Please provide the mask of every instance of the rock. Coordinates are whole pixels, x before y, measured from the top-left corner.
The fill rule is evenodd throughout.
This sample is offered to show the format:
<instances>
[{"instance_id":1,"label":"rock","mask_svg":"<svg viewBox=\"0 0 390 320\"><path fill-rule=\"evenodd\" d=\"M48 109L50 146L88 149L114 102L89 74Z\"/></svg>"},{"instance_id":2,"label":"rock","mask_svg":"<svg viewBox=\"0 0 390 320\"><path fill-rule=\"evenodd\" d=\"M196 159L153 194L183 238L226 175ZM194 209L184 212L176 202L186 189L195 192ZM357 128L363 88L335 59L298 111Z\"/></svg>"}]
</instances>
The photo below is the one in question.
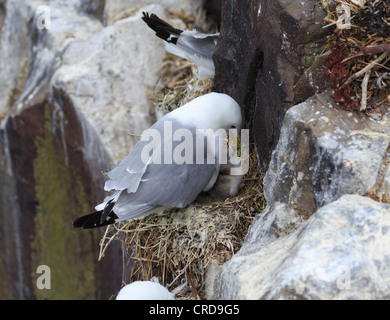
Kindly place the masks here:
<instances>
[{"instance_id":1,"label":"rock","mask_svg":"<svg viewBox=\"0 0 390 320\"><path fill-rule=\"evenodd\" d=\"M261 166L267 167L271 154L277 143L285 112L297 102L296 94L299 94L299 102L303 101L313 94L312 90L308 91L307 95L303 95L301 91L294 91L295 86L300 79L306 69L312 65L317 55L321 53L327 42L326 35L329 30L322 28L323 17L327 16L315 0L296 1L290 0L256 0L249 3L236 0L231 1L223 0L222 8L221 35L214 58L216 72L213 90L231 95L240 105L244 109L246 126L254 131L252 135L256 146ZM318 86L318 90L322 90L324 86Z\"/></svg>"},{"instance_id":2,"label":"rock","mask_svg":"<svg viewBox=\"0 0 390 320\"><path fill-rule=\"evenodd\" d=\"M84 115L95 129L99 137L116 164L122 160L129 152L138 139L135 135L140 135L142 131L150 127L156 120L153 114L148 92L157 82L165 53L164 45L145 24L142 20L142 11L149 11L164 17L164 8L158 5L150 5L135 12L133 16L118 21L112 25L95 34L86 40L74 41L68 46L62 57L62 65L53 76L52 83L53 87L62 90L71 98L73 103ZM106 171L111 168L101 168Z\"/></svg>"},{"instance_id":3,"label":"rock","mask_svg":"<svg viewBox=\"0 0 390 320\"><path fill-rule=\"evenodd\" d=\"M77 11L78 7L72 2L64 6L53 1L47 4L48 12L50 15L50 29L39 27L42 16L39 5L35 4L28 7L27 25L29 30L27 47L29 59L27 67L27 73L22 94L16 103L20 108L22 103L27 103L36 96L46 89L52 76L55 71L62 63L62 56L70 43L77 40L82 41L87 39L93 34L102 30L102 26L98 20L90 18L82 13Z\"/></svg>"},{"instance_id":4,"label":"rock","mask_svg":"<svg viewBox=\"0 0 390 320\"><path fill-rule=\"evenodd\" d=\"M341 110L332 100L328 91L313 97L289 109L286 113L277 147L273 152L270 164L264 179L264 192L267 202L267 209L255 218L240 250L230 260L206 276L211 280L206 289L208 298L217 299L389 299L390 273L389 263L390 251L386 247L390 234L390 207L389 203L390 109L383 113L380 121L373 120L365 115ZM388 202L380 203L372 199Z\"/></svg>"},{"instance_id":5,"label":"rock","mask_svg":"<svg viewBox=\"0 0 390 320\"><path fill-rule=\"evenodd\" d=\"M13 81L15 75L19 78L23 91L16 94L6 104L6 114L0 125L0 176L2 183L0 187L0 216L2 220L0 238L4 248L1 253L0 270L6 276L1 278L1 298L18 299L67 299L74 298L87 299L107 297L116 290L120 282L111 267L113 261L120 261L120 252L112 251L107 255L107 260L96 266L97 252L93 245L98 243L100 236L99 231L88 234L76 234L71 227L72 219L90 209L90 205L105 195L95 187L103 183L104 179L100 173L101 167L109 164L109 156L85 118L75 109L69 98L60 91L53 90L49 85L52 75L61 62L62 54L71 41L85 39L103 27L96 19L92 20L76 10L74 1L65 6L61 6L54 2L49 4L52 22L50 29L38 29L39 14L37 5L8 1L5 21L14 17L15 11L20 10L19 18L12 21L14 30L28 30L18 47L5 48L5 52L15 49L15 57L1 56L0 63L12 65L24 54L28 59L23 67L6 69L10 81L4 88L11 88L16 85ZM54 290L40 290L37 285L39 274L38 267L44 265L51 269L51 285ZM5 23L2 30L2 40L8 29ZM110 275L105 277L100 274Z\"/></svg>"},{"instance_id":6,"label":"rock","mask_svg":"<svg viewBox=\"0 0 390 320\"><path fill-rule=\"evenodd\" d=\"M0 272L7 276L0 279L0 297L14 299L106 299L119 290L122 272L122 253L118 243L110 246L101 262L97 263L100 235L99 230L85 233L72 229L71 222L77 217L87 213L105 197L103 187L105 179L101 172L110 169L111 165L129 152L136 139L127 133L140 133L155 120L148 98L148 90L157 82L165 54L164 45L141 20L141 10L151 10L164 17L162 7L158 5L145 6L149 1L143 2L126 18L115 21L107 28L102 23L107 2L100 0L74 0L66 2L48 1L50 28L38 28L43 16L38 3L19 0L0 3L0 80L2 84L0 94L0 215L3 222L0 226L0 240L3 245L0 262ZM39 275L36 271L39 265L47 265L51 270L52 290L40 290L36 285Z\"/></svg>"},{"instance_id":7,"label":"rock","mask_svg":"<svg viewBox=\"0 0 390 320\"><path fill-rule=\"evenodd\" d=\"M102 23L103 23L104 17L104 11L106 4L106 0L80 0L80 8L85 12L94 18L96 18Z\"/></svg>"},{"instance_id":8,"label":"rock","mask_svg":"<svg viewBox=\"0 0 390 320\"><path fill-rule=\"evenodd\" d=\"M382 299L390 299L390 253L388 246L390 239L390 205L377 202L368 198L357 195L345 195L330 204L323 207L304 223L288 208L283 205L277 204L254 222L242 248L231 260L224 264L222 272L216 284L219 299ZM287 222L277 223L277 219L284 220L280 215L294 217L299 226L296 230L286 235L282 234L289 228Z\"/></svg>"},{"instance_id":9,"label":"rock","mask_svg":"<svg viewBox=\"0 0 390 320\"><path fill-rule=\"evenodd\" d=\"M106 260L97 265L97 247L100 237L99 231L86 234L77 233L71 227L71 221L91 209L91 205L104 196L102 191L96 187L104 183L104 178L99 172L102 165L107 165L109 157L87 122L81 118L68 98L60 92L54 92L54 97L43 95L23 107L8 114L3 121L0 132L0 145L2 160L0 167L0 176L3 182L0 187L0 219L7 222L1 225L0 239L4 246L0 268L7 275L1 284L4 296L15 299L87 299L108 298L111 292L115 292L120 282L112 266L120 263L120 251L111 250L108 254ZM36 270L41 265L48 266L51 271L51 285L54 290L40 290L36 285L39 275ZM86 156L86 152L94 153Z\"/></svg>"},{"instance_id":10,"label":"rock","mask_svg":"<svg viewBox=\"0 0 390 320\"><path fill-rule=\"evenodd\" d=\"M264 179L266 203L280 202L296 206L300 211L309 215L313 213L319 208L336 200L344 194L377 195L385 193L384 184L388 183L385 176L390 164L387 160L390 148L390 108L384 115L381 121L375 121L366 116L341 110L337 106L330 97L330 93L326 92L315 97L288 110L285 117L278 144L272 156L268 171Z\"/></svg>"},{"instance_id":11,"label":"rock","mask_svg":"<svg viewBox=\"0 0 390 320\"><path fill-rule=\"evenodd\" d=\"M387 197L389 200L390 196L390 165L387 169L386 174L385 172L383 187L383 192ZM389 158L389 153L387 155Z\"/></svg>"},{"instance_id":12,"label":"rock","mask_svg":"<svg viewBox=\"0 0 390 320\"><path fill-rule=\"evenodd\" d=\"M23 88L28 58L28 54L26 49L27 35L27 25L24 23L26 19L27 6L24 1L8 1L0 4L0 84L0 119L4 117L9 110L20 95Z\"/></svg>"},{"instance_id":13,"label":"rock","mask_svg":"<svg viewBox=\"0 0 390 320\"><path fill-rule=\"evenodd\" d=\"M294 105L303 102L308 98L318 93L322 92L326 90L330 87L330 78L324 75L327 68L327 62L328 56L329 55L325 54L318 57L310 67L306 69L300 78L294 86L294 98L293 103Z\"/></svg>"}]
</instances>

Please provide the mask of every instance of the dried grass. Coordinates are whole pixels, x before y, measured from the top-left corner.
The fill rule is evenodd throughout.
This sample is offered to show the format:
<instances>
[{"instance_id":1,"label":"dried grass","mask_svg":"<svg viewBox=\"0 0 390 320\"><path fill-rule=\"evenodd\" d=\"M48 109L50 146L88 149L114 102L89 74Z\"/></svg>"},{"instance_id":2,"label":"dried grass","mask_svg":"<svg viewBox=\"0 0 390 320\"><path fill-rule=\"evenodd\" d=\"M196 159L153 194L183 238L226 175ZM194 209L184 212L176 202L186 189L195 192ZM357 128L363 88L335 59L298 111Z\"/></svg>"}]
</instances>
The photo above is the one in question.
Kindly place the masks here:
<instances>
[{"instance_id":1,"label":"dried grass","mask_svg":"<svg viewBox=\"0 0 390 320\"><path fill-rule=\"evenodd\" d=\"M165 212L161 215L153 214L141 220L130 221L107 227L105 234L101 240L99 260L104 256L104 252L113 240L121 242L127 253L128 260L124 262L123 277L131 282L138 280L149 280L156 276L161 284L167 285L169 289L180 288L177 297L183 299L199 299L204 297L205 271L210 262L222 264L231 258L240 248L253 218L266 207L262 189L263 173L256 164L256 157L252 151L250 169L244 178L245 187L238 195L223 202L216 202L206 205L202 205L195 203L181 210L175 209Z\"/></svg>"},{"instance_id":2,"label":"dried grass","mask_svg":"<svg viewBox=\"0 0 390 320\"><path fill-rule=\"evenodd\" d=\"M167 286L171 290L176 290L177 297L183 299L204 299L205 271L208 265L215 262L222 264L231 258L240 248L253 218L266 207L263 194L262 183L264 172L258 167L255 154L252 149L250 159L250 170L244 178L245 186L238 195L223 202L217 202L206 205L193 204L181 210L172 209L160 215L154 214L143 219L108 226L100 244L100 260L112 241L120 241L127 252L127 257L123 262L123 278L128 282L157 278L160 283ZM390 69L388 56L378 62L377 58L385 52L366 54L364 50L384 44L388 44L390 39L368 31L362 26L353 25L350 30L341 30L336 28L329 40L331 50L342 46L342 54L337 62L347 73L342 82L337 83L339 89L349 86L360 102L359 109L365 102L365 111L378 107L389 98L388 91L390 87L389 80L382 75ZM153 90L151 97L157 110L166 113L211 90L212 81L200 82L195 80L197 73L196 67L191 63L168 53L159 83ZM351 6L353 13L359 12L359 8L352 0L335 1L336 7L326 6L329 15L326 21L332 24L336 22L341 15L335 11L337 6L346 3ZM383 100L368 104L375 97ZM366 101L361 101L363 96Z\"/></svg>"},{"instance_id":3,"label":"dried grass","mask_svg":"<svg viewBox=\"0 0 390 320\"><path fill-rule=\"evenodd\" d=\"M197 67L193 63L168 53L162 69L161 77L156 87L151 90L150 98L157 110L165 114L181 106L197 97L205 94L211 91L212 83L212 79L197 80Z\"/></svg>"},{"instance_id":4,"label":"dried grass","mask_svg":"<svg viewBox=\"0 0 390 320\"><path fill-rule=\"evenodd\" d=\"M195 203L181 210L173 209L165 212L161 215L153 214L143 219L108 226L100 242L100 249L99 260L103 258L106 250L113 241L120 241L126 253L123 263L123 284L139 280L148 280L157 278L160 283L175 291L177 299L204 299L205 271L210 263L222 264L231 258L240 248L253 218L266 207L262 189L263 173L257 165L255 154L252 150L250 157L250 168L243 180L245 186L238 195L223 202L216 202L205 205ZM197 69L195 65L171 54L167 54L159 82L152 90L150 97L157 111L165 114L195 98L211 91L212 79L197 81Z\"/></svg>"}]
</instances>

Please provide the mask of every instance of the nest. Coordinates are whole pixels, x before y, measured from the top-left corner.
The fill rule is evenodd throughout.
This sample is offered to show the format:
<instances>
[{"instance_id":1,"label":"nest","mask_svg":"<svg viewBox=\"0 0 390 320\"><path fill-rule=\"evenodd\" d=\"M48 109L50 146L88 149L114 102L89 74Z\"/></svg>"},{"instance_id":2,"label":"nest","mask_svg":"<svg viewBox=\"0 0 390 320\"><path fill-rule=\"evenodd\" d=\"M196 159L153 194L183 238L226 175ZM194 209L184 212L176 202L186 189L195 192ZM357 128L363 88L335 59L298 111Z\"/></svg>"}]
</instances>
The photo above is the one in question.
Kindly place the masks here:
<instances>
[{"instance_id":1,"label":"nest","mask_svg":"<svg viewBox=\"0 0 390 320\"><path fill-rule=\"evenodd\" d=\"M250 168L243 180L245 186L238 195L221 202L216 202L205 205L195 203L183 209L173 209L160 214L153 214L141 220L136 220L108 226L100 244L100 260L104 255L105 251L113 240L120 241L125 249L128 257L123 266L123 283L140 280L149 280L157 277L158 282L166 286L171 290L175 289L176 297L180 299L201 299L205 297L205 276L207 267L211 264L221 265L232 257L240 248L253 218L266 207L262 189L262 183L264 172L260 170L256 163L255 153L251 151Z\"/></svg>"},{"instance_id":2,"label":"nest","mask_svg":"<svg viewBox=\"0 0 390 320\"><path fill-rule=\"evenodd\" d=\"M222 202L215 202L205 205L196 202L181 210L175 209L165 211L162 215L153 214L143 219L108 226L100 242L100 249L99 260L103 258L106 250L113 241L120 241L126 252L123 262L123 284L139 280L156 280L175 293L177 299L205 299L205 279L207 267L216 264L221 265L232 257L240 248L250 225L254 217L265 208L265 200L262 189L262 184L264 173L257 165L255 153L252 149L250 155L248 172L243 179L244 188L237 195ZM195 65L185 60L167 53L160 80L152 91L150 97L154 104L157 113L165 114L195 98L211 91L212 79L197 81L197 69Z\"/></svg>"},{"instance_id":3,"label":"nest","mask_svg":"<svg viewBox=\"0 0 390 320\"><path fill-rule=\"evenodd\" d=\"M329 38L329 53L327 74L331 79L331 86L333 90L333 99L337 102L346 110L359 110L366 113L379 112L382 105L390 103L390 2L386 0L372 0L368 1L356 0L334 0L321 2L328 12L328 16L325 20L329 26L335 26L334 32Z\"/></svg>"},{"instance_id":4,"label":"nest","mask_svg":"<svg viewBox=\"0 0 390 320\"><path fill-rule=\"evenodd\" d=\"M193 63L168 53L162 69L162 74L160 79L156 86L151 91L150 98L157 110L157 112L168 113L201 95L211 92L212 84L213 84L212 79L197 80L197 67Z\"/></svg>"}]
</instances>

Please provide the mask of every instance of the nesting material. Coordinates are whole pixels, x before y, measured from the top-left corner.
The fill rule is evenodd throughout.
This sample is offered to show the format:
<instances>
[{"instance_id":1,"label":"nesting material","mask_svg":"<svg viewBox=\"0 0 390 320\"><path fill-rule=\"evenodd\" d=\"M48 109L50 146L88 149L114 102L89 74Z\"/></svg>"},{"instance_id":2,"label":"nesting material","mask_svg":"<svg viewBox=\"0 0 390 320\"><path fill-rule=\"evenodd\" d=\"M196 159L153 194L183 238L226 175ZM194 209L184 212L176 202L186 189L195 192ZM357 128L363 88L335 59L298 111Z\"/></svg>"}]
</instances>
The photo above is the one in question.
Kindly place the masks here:
<instances>
[{"instance_id":1,"label":"nesting material","mask_svg":"<svg viewBox=\"0 0 390 320\"><path fill-rule=\"evenodd\" d=\"M106 250L113 241L120 241L126 252L123 264L123 283L130 283L137 281L148 281L152 278L156 277L160 283L175 294L176 299L205 299L205 279L206 269L209 265L222 264L228 260L240 249L253 218L266 207L262 186L263 177L265 172L259 168L254 150L250 151L249 170L243 179L243 187L237 196L225 200L204 205L195 202L182 210L174 209L165 212L161 215L153 214L141 220L131 221L108 226L100 243L100 249L99 260L103 258ZM198 81L196 77L198 73L195 65L183 59L168 53L165 61L160 80L152 92L150 97L154 104L157 113L165 114L199 96L211 91L212 79Z\"/></svg>"},{"instance_id":2,"label":"nesting material","mask_svg":"<svg viewBox=\"0 0 390 320\"><path fill-rule=\"evenodd\" d=\"M335 30L329 38L329 47L330 51L327 74L331 78L334 100L339 103L346 110L359 110L366 113L381 112L382 106L390 104L390 2L386 0L372 0L368 1L348 0L336 0L332 1L322 1L322 5L328 12L328 16L325 20L328 26L332 26Z\"/></svg>"},{"instance_id":3,"label":"nesting material","mask_svg":"<svg viewBox=\"0 0 390 320\"><path fill-rule=\"evenodd\" d=\"M231 258L240 248L253 218L266 207L262 189L263 172L257 166L255 156L252 152L249 171L244 178L245 186L237 196L224 201L211 203L207 205L193 204L181 210L173 209L160 215L154 214L140 220L131 221L108 227L104 236L101 241L101 246L100 258L104 256L104 252L113 240L121 241L127 252L128 260L124 262L124 278L130 278L129 282L140 280L146 281L156 276L159 282L171 290L181 286L181 291L175 295L180 299L200 299L204 297L205 271L210 263L222 264Z\"/></svg>"},{"instance_id":4,"label":"nesting material","mask_svg":"<svg viewBox=\"0 0 390 320\"><path fill-rule=\"evenodd\" d=\"M158 112L164 114L168 113L177 108L198 97L207 93L211 92L212 83L212 79L197 80L197 67L193 63L168 53L167 54L162 71L162 75L157 85L152 91L150 95L151 100L154 104Z\"/></svg>"}]
</instances>

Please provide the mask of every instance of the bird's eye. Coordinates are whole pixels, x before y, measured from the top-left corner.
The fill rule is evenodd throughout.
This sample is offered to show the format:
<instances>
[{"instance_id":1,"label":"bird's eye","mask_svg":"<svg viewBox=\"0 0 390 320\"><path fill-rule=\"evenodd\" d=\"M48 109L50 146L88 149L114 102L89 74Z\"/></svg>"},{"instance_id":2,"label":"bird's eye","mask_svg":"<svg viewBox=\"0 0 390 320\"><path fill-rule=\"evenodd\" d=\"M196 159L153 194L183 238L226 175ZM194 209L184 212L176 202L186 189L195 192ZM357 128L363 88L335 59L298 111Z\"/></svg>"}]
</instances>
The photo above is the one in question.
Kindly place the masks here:
<instances>
[{"instance_id":1,"label":"bird's eye","mask_svg":"<svg viewBox=\"0 0 390 320\"><path fill-rule=\"evenodd\" d=\"M231 124L231 128L236 128L236 126L232 125Z\"/></svg>"}]
</instances>

